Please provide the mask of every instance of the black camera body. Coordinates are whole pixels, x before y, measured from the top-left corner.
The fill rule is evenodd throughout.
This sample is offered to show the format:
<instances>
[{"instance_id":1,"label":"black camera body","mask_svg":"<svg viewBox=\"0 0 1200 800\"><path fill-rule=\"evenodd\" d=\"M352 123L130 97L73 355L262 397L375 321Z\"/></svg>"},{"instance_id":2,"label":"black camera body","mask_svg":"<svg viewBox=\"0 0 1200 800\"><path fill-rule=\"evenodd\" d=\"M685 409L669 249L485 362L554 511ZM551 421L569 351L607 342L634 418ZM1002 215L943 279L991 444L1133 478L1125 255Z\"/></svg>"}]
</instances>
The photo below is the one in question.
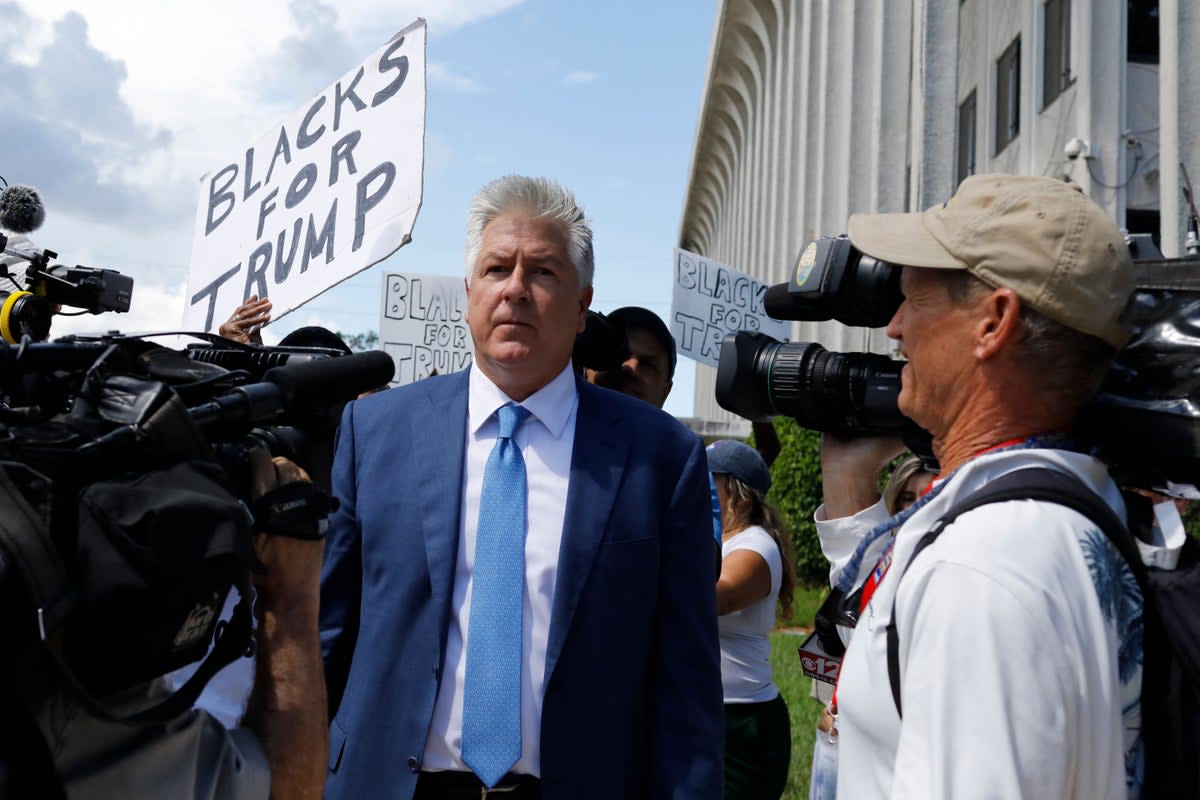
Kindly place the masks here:
<instances>
[{"instance_id":1,"label":"black camera body","mask_svg":"<svg viewBox=\"0 0 1200 800\"><path fill-rule=\"evenodd\" d=\"M85 690L99 696L135 685L204 657L226 593L233 585L248 586L250 571L258 566L251 533L261 521L251 479L251 459L257 449L291 458L327 487L328 464L316 455L331 452L337 415L347 401L390 380L395 368L390 356L380 351L350 355L245 345L211 336L212 346L180 351L154 344L143 336L69 336L49 343L0 344L0 515L7 520L23 519L29 524L20 536L49 568L33 570L10 538L0 537L0 594L23 586L30 608L14 603L0 610L0 628L15 653L36 653L57 643L61 657ZM53 603L40 598L35 577L53 572L61 576ZM222 360L241 364L230 368L212 362Z\"/></svg>"},{"instance_id":2,"label":"black camera body","mask_svg":"<svg viewBox=\"0 0 1200 800\"><path fill-rule=\"evenodd\" d=\"M1200 486L1200 257L1165 259L1145 234L1128 238L1137 283L1122 318L1131 331L1130 342L1118 352L1098 393L1082 411L1075 438L1107 463L1119 480L1131 486L1160 487L1173 483ZM928 434L900 414L896 405L903 362L870 353L832 353L815 343L780 342L760 333L743 331L729 336L723 341L716 382L716 399L722 407L756 422L785 414L807 428L847 435L901 434L912 449L927 458ZM886 325L904 299L899 290L899 267L863 255L842 235L815 240L804 245L788 282L769 288L763 303L768 314L779 320L837 320L847 325L877 327Z\"/></svg>"},{"instance_id":3,"label":"black camera body","mask_svg":"<svg viewBox=\"0 0 1200 800\"><path fill-rule=\"evenodd\" d=\"M50 303L82 309L93 315L111 311L119 313L129 312L134 279L115 270L77 266L55 265L40 273L27 272L26 277L32 291Z\"/></svg>"},{"instance_id":4,"label":"black camera body","mask_svg":"<svg viewBox=\"0 0 1200 800\"><path fill-rule=\"evenodd\" d=\"M820 238L809 242L801 249L788 282L771 287L764 296L764 309L769 316L779 320L838 321L850 326L865 327L881 327L887 324L903 299L899 286L900 272L894 265L873 258L854 248L846 236Z\"/></svg>"},{"instance_id":5,"label":"black camera body","mask_svg":"<svg viewBox=\"0 0 1200 800\"><path fill-rule=\"evenodd\" d=\"M793 417L805 427L845 435L884 434L900 431L907 421L896 406L903 363L878 354L833 352L816 343L783 343L761 332L742 331L728 336L722 344L716 387L717 400L722 406L752 421L765 421L779 414Z\"/></svg>"},{"instance_id":6,"label":"black camera body","mask_svg":"<svg viewBox=\"0 0 1200 800\"><path fill-rule=\"evenodd\" d=\"M10 255L30 256L25 272L25 287L21 286L9 273L6 265L0 262L0 339L14 345L27 335L31 341L40 342L48 338L54 305L82 309L85 313L128 312L131 304L134 279L115 270L57 264L51 265L50 260L58 256L54 251L40 250L33 253L9 251ZM7 238L0 234L0 255L6 252Z\"/></svg>"},{"instance_id":7,"label":"black camera body","mask_svg":"<svg viewBox=\"0 0 1200 800\"><path fill-rule=\"evenodd\" d=\"M625 330L623 326L611 320L602 313L590 310L586 314L585 330L577 334L573 347L572 362L578 370L584 368L601 371L618 369L629 356Z\"/></svg>"},{"instance_id":8,"label":"black camera body","mask_svg":"<svg viewBox=\"0 0 1200 800\"><path fill-rule=\"evenodd\" d=\"M211 434L221 440L217 447L218 457L236 484L249 473L249 452L256 448L263 448L273 456L283 456L304 467L316 485L327 493L331 492L330 477L334 452L334 437L344 403L336 398L332 403L301 405L293 408L269 426L257 426L246 432L241 425L222 435L215 431ZM270 346L241 346L222 338L209 344L189 344L185 351L189 359L233 371L243 371L262 378L269 370L286 365L295 368L319 369L322 361L346 356L346 352L335 348L282 345ZM384 363L380 383L359 391L373 390L392 379Z\"/></svg>"}]
</instances>

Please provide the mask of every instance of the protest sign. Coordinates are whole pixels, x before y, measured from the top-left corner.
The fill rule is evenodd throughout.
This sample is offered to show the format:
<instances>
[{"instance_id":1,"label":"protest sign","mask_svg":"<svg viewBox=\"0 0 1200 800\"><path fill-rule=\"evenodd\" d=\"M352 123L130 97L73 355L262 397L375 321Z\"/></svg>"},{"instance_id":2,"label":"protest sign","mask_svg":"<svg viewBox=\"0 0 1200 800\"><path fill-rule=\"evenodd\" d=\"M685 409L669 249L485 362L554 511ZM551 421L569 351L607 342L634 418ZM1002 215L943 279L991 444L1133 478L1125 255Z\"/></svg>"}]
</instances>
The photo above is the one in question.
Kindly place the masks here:
<instances>
[{"instance_id":1,"label":"protest sign","mask_svg":"<svg viewBox=\"0 0 1200 800\"><path fill-rule=\"evenodd\" d=\"M473 343L466 319L467 300L463 277L386 273L383 277L383 302L380 321L380 341L383 350L391 355L396 365L393 385L404 385L429 376L435 370L440 375L461 370L469 366L473 355Z\"/></svg>"},{"instance_id":2,"label":"protest sign","mask_svg":"<svg viewBox=\"0 0 1200 800\"><path fill-rule=\"evenodd\" d=\"M201 181L183 319L184 330L212 331L250 294L271 298L275 320L340 282L382 260L408 241L422 200L426 79L426 25L419 18L358 66Z\"/></svg>"},{"instance_id":3,"label":"protest sign","mask_svg":"<svg viewBox=\"0 0 1200 800\"><path fill-rule=\"evenodd\" d=\"M762 301L768 285L742 272L685 250L675 249L673 291L670 327L680 354L714 367L718 366L721 344L727 334L743 330L760 331L780 340L790 337L791 323L774 320L765 313Z\"/></svg>"}]
</instances>

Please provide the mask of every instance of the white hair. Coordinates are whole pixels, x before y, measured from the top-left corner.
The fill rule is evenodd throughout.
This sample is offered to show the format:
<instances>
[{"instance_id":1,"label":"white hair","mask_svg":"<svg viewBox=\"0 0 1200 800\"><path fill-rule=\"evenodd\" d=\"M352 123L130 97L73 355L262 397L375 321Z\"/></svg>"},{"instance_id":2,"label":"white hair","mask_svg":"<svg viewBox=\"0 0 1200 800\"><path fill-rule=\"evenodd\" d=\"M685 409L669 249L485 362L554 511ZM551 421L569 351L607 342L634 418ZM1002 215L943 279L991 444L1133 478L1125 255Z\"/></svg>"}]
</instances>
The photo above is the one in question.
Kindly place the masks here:
<instances>
[{"instance_id":1,"label":"white hair","mask_svg":"<svg viewBox=\"0 0 1200 800\"><path fill-rule=\"evenodd\" d=\"M550 219L562 224L568 243L568 254L577 272L581 289L591 287L594 269L594 254L590 224L577 204L572 192L551 179L508 175L491 182L480 189L473 198L467 215L467 238L465 252L465 274L469 283L481 249L484 227L497 216L507 213L525 213L536 219Z\"/></svg>"}]
</instances>

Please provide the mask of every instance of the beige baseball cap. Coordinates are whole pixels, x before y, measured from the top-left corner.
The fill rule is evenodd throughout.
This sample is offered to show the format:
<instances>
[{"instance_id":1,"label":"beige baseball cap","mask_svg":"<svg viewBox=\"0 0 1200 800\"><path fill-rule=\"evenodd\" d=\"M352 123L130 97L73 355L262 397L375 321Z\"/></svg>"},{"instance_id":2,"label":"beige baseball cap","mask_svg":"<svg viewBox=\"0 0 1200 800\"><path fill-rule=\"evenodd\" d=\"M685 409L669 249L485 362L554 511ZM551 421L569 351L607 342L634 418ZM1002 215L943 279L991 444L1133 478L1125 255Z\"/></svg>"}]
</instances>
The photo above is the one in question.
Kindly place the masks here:
<instances>
[{"instance_id":1,"label":"beige baseball cap","mask_svg":"<svg viewBox=\"0 0 1200 800\"><path fill-rule=\"evenodd\" d=\"M967 177L950 200L923 212L852 215L847 228L851 244L869 256L898 265L944 269L965 269L989 285L1009 288L1038 312L1073 329L1099 337L1119 348L1126 343L1129 333L1119 320L1134 286L1132 260L1124 237L1109 215L1081 191L1080 186L1049 178L993 174Z\"/></svg>"}]
</instances>

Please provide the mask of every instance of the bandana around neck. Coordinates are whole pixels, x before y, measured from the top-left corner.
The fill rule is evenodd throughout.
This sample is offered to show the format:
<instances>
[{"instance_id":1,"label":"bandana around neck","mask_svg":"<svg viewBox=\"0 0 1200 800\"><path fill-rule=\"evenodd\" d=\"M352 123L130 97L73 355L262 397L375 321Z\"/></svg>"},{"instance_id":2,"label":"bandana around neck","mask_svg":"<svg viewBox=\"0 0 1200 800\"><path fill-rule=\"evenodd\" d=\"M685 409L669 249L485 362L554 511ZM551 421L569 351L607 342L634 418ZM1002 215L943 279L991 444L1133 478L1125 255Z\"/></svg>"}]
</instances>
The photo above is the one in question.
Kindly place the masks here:
<instances>
[{"instance_id":1,"label":"bandana around neck","mask_svg":"<svg viewBox=\"0 0 1200 800\"><path fill-rule=\"evenodd\" d=\"M850 594L866 553L881 537L897 529L923 507L934 499L962 468L964 464L943 479L937 480L910 506L871 529L860 542L849 560L839 573L833 587L850 596ZM1054 449L1071 450L1075 449L1065 434L1054 433L1033 436L1008 441L984 449L968 460L968 464L980 455L1026 449Z\"/></svg>"}]
</instances>

